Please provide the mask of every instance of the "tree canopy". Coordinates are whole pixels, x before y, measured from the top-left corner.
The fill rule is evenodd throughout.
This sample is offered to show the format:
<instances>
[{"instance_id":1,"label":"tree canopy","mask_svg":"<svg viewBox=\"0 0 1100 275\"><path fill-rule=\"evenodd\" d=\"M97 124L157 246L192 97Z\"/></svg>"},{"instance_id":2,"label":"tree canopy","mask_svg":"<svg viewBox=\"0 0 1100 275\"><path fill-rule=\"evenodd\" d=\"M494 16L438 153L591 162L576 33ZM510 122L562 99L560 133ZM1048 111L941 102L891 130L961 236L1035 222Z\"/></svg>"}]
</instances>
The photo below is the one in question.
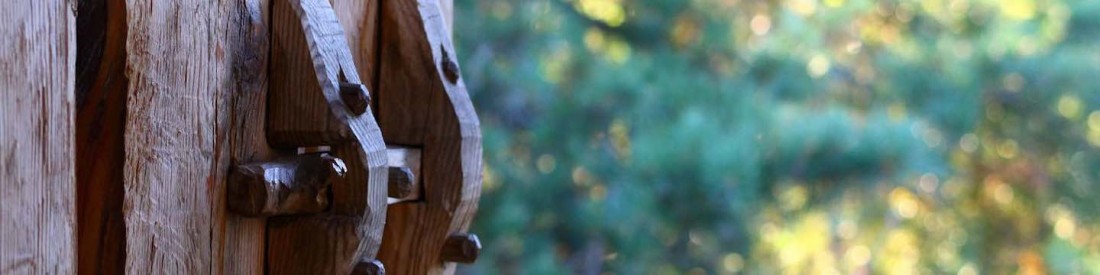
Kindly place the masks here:
<instances>
[{"instance_id":1,"label":"tree canopy","mask_svg":"<svg viewBox=\"0 0 1100 275\"><path fill-rule=\"evenodd\" d=\"M577 273L671 274L786 273L1100 273L1100 147L1100 2L1072 0L528 0L456 0L455 33L465 80L481 117L485 152L484 190L473 230L486 244L477 265L461 267L462 272L522 274Z\"/></svg>"}]
</instances>

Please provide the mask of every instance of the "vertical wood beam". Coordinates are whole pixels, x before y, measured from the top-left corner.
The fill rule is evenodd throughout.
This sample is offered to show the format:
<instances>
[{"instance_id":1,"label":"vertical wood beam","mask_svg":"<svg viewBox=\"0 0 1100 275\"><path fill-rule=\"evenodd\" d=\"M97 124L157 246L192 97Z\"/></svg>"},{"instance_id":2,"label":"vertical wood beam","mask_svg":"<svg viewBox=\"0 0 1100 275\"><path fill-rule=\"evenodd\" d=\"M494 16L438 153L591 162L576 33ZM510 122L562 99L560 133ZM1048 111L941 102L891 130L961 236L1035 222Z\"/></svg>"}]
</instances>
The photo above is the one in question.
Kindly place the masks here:
<instances>
[{"instance_id":1,"label":"vertical wood beam","mask_svg":"<svg viewBox=\"0 0 1100 275\"><path fill-rule=\"evenodd\" d=\"M243 164L272 158L276 153L271 150L266 138L266 121L269 79L268 74L270 43L270 0L235 0L230 8L229 53L233 54L229 62L235 85L229 85L226 96L229 125L229 160L227 166ZM212 231L221 233L212 241L215 259L218 263L211 273L224 274L262 274L264 270L264 254L266 247L266 219L244 217L227 212L227 195L225 181L219 179L213 192L215 199L212 209L215 225Z\"/></svg>"},{"instance_id":2,"label":"vertical wood beam","mask_svg":"<svg viewBox=\"0 0 1100 275\"><path fill-rule=\"evenodd\" d=\"M0 167L0 274L72 273L75 268L75 226L74 109L74 78L75 50L74 17L75 1L45 0L41 1L17 1L6 3L0 11L0 54L6 58L0 65Z\"/></svg>"},{"instance_id":3,"label":"vertical wood beam","mask_svg":"<svg viewBox=\"0 0 1100 275\"><path fill-rule=\"evenodd\" d=\"M267 30L266 26L267 0L208 1L150 0L127 0L127 71L129 80L126 123L124 183L126 197L124 203L127 249L126 272L137 274L258 274L263 272L264 220L239 217L229 213L225 204L225 181L229 165L260 159L270 153L262 139L262 127L254 122L262 120L266 83Z\"/></svg>"}]
</instances>

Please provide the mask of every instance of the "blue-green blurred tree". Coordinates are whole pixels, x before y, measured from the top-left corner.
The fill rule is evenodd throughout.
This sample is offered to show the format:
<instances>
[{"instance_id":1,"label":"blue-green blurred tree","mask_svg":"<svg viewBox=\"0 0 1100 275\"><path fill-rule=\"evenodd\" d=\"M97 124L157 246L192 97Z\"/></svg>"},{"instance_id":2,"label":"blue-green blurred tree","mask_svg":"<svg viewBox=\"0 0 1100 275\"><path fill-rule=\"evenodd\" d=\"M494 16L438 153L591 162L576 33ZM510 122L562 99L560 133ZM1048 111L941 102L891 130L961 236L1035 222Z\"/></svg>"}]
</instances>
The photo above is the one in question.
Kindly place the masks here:
<instances>
[{"instance_id":1,"label":"blue-green blurred tree","mask_svg":"<svg viewBox=\"0 0 1100 275\"><path fill-rule=\"evenodd\" d=\"M598 273L853 273L1100 272L1100 231L1097 184L1100 174L1100 96L1100 2L1048 0L779 0L757 1L723 0L457 0L455 24L464 75L482 120L486 163L484 191L474 230L485 242L482 259L460 271L509 274Z\"/></svg>"}]
</instances>

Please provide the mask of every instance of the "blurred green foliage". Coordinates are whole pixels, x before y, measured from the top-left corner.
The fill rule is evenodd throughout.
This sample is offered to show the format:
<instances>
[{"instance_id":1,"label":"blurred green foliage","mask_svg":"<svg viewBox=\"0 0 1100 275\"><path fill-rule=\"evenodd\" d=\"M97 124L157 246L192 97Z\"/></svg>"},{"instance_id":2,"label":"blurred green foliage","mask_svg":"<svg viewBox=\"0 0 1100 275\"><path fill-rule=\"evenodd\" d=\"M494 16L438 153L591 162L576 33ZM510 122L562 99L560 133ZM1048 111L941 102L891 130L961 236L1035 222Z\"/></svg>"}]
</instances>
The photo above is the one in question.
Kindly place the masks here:
<instances>
[{"instance_id":1,"label":"blurred green foliage","mask_svg":"<svg viewBox=\"0 0 1100 275\"><path fill-rule=\"evenodd\" d=\"M520 274L837 273L993 273L1100 273L1100 153L1100 2L1072 0L766 0L456 0L455 32L465 80L480 114L484 140L485 184L473 231L481 235L485 248L476 265L460 267L460 272Z\"/></svg>"}]
</instances>

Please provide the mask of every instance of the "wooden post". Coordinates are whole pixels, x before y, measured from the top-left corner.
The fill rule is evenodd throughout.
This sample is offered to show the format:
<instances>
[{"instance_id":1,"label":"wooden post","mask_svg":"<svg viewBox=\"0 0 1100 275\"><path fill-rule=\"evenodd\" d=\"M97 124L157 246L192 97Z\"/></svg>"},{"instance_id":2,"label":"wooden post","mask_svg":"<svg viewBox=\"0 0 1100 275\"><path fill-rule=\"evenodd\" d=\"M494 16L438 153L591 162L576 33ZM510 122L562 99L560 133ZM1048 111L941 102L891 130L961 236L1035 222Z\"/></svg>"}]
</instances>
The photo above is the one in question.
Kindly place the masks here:
<instances>
[{"instance_id":1,"label":"wooden post","mask_svg":"<svg viewBox=\"0 0 1100 275\"><path fill-rule=\"evenodd\" d=\"M124 168L126 247L126 272L136 274L262 274L265 247L264 220L239 216L228 212L225 185L230 165L259 161L272 155L264 139L267 55L268 49L268 0L198 1L127 0L125 4L128 85Z\"/></svg>"},{"instance_id":2,"label":"wooden post","mask_svg":"<svg viewBox=\"0 0 1100 275\"><path fill-rule=\"evenodd\" d=\"M5 58L0 64L0 274L62 274L75 272L75 241L74 152L74 60L75 53L74 14L75 2L55 0L37 1L13 1L6 3L0 11L0 52Z\"/></svg>"}]
</instances>

